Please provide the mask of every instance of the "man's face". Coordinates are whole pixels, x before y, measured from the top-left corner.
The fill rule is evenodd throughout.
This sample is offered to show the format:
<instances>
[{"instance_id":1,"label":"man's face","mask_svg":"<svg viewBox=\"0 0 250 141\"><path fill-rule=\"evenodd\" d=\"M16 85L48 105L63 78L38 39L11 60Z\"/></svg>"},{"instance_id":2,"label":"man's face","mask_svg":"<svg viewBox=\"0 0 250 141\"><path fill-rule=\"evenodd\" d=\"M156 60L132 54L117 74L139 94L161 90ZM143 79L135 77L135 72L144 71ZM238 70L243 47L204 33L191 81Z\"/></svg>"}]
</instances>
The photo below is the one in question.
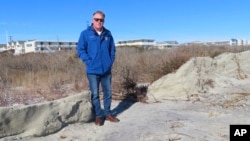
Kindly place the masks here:
<instances>
[{"instance_id":1,"label":"man's face","mask_svg":"<svg viewBox=\"0 0 250 141\"><path fill-rule=\"evenodd\" d=\"M92 21L94 29L98 31L101 31L104 23L104 16L103 18L102 14L97 13L93 16L93 20Z\"/></svg>"}]
</instances>

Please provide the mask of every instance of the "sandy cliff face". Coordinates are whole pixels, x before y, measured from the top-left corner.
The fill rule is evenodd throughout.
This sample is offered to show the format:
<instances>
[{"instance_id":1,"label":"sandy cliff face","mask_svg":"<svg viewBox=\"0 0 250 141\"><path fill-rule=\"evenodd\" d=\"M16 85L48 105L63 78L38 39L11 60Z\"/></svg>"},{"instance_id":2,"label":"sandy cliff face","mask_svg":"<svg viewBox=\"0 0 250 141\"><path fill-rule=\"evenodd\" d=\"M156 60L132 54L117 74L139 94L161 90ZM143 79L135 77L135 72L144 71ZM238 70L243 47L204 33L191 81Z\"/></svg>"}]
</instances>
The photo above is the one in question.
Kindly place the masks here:
<instances>
[{"instance_id":1,"label":"sandy cliff face","mask_svg":"<svg viewBox=\"0 0 250 141\"><path fill-rule=\"evenodd\" d=\"M195 96L196 98L204 96L209 93L210 95L217 94L231 96L227 94L250 94L250 88L249 86L250 82L250 51L246 51L239 53L225 53L221 55L214 58L204 57L200 57L191 59L187 63L180 67L176 73L169 74L161 78L153 83L149 86L148 91L149 102L152 102L156 100L169 99L180 99L187 100Z\"/></svg>"},{"instance_id":2,"label":"sandy cliff face","mask_svg":"<svg viewBox=\"0 0 250 141\"><path fill-rule=\"evenodd\" d=\"M44 136L58 131L64 127L71 123L82 122L87 122L91 120L92 116L91 110L90 95L87 91L84 93L78 94L65 98L57 100L50 102L46 102L34 105L25 106L21 107L8 107L0 108L0 138L2 137L16 135L21 134L24 136Z\"/></svg>"}]
</instances>

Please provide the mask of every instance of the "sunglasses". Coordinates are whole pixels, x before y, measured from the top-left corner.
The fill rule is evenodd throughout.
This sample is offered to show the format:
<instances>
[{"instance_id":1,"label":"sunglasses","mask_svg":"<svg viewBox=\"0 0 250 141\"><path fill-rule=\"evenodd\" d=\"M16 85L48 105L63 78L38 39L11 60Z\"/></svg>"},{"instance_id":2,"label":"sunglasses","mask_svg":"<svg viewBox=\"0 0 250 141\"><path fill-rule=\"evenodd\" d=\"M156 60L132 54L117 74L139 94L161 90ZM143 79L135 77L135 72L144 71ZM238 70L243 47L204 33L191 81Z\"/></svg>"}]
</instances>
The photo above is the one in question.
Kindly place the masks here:
<instances>
[{"instance_id":1,"label":"sunglasses","mask_svg":"<svg viewBox=\"0 0 250 141\"><path fill-rule=\"evenodd\" d=\"M104 22L104 19L94 18L94 19L96 22L101 21L99 22Z\"/></svg>"}]
</instances>

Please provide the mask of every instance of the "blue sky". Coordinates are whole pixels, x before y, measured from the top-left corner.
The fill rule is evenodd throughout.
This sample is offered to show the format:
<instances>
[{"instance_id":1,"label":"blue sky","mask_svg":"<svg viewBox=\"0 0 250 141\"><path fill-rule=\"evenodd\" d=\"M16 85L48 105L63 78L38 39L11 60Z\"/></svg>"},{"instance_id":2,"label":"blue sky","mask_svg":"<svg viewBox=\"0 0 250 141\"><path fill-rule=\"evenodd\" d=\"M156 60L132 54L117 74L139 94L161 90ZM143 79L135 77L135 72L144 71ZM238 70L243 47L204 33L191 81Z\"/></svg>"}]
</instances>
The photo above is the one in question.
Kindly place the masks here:
<instances>
[{"instance_id":1,"label":"blue sky","mask_svg":"<svg viewBox=\"0 0 250 141\"><path fill-rule=\"evenodd\" d=\"M28 40L32 39L41 40L52 40L77 41L81 31L85 29L88 21L90 25L93 12L97 10L101 10L106 14L105 25L112 33L116 42L121 40L140 39L144 38L151 39L158 41L164 41L175 40L181 43L193 41L204 41L227 40L233 38L246 39L250 39L250 0L0 0L0 43L6 43L6 30L9 37L11 35L13 40Z\"/></svg>"}]
</instances>

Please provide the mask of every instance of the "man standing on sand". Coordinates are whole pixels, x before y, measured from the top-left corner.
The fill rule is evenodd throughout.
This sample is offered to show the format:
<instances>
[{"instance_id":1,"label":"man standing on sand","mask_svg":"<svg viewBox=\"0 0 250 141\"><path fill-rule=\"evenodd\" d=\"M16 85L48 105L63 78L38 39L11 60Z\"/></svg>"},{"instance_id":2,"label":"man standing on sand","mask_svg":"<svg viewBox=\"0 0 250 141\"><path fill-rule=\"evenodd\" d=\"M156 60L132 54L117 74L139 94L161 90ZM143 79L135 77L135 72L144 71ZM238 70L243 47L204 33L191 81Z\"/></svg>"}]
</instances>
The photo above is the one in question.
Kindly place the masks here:
<instances>
[{"instance_id":1,"label":"man standing on sand","mask_svg":"<svg viewBox=\"0 0 250 141\"><path fill-rule=\"evenodd\" d=\"M91 93L91 98L92 102L93 110L95 114L95 124L99 126L103 125L104 121L104 116L108 120L112 122L119 122L119 119L113 116L110 109L111 105L112 98L111 81L112 76L111 73L112 66L115 60L115 56L116 50L113 38L110 31L106 29L103 25L104 25L105 15L102 11L97 11L93 13L92 25L85 30L81 32L78 42L77 53L80 59L85 63L87 76ZM101 82L103 94L104 112L103 114L102 111L99 96L99 86Z\"/></svg>"}]
</instances>

